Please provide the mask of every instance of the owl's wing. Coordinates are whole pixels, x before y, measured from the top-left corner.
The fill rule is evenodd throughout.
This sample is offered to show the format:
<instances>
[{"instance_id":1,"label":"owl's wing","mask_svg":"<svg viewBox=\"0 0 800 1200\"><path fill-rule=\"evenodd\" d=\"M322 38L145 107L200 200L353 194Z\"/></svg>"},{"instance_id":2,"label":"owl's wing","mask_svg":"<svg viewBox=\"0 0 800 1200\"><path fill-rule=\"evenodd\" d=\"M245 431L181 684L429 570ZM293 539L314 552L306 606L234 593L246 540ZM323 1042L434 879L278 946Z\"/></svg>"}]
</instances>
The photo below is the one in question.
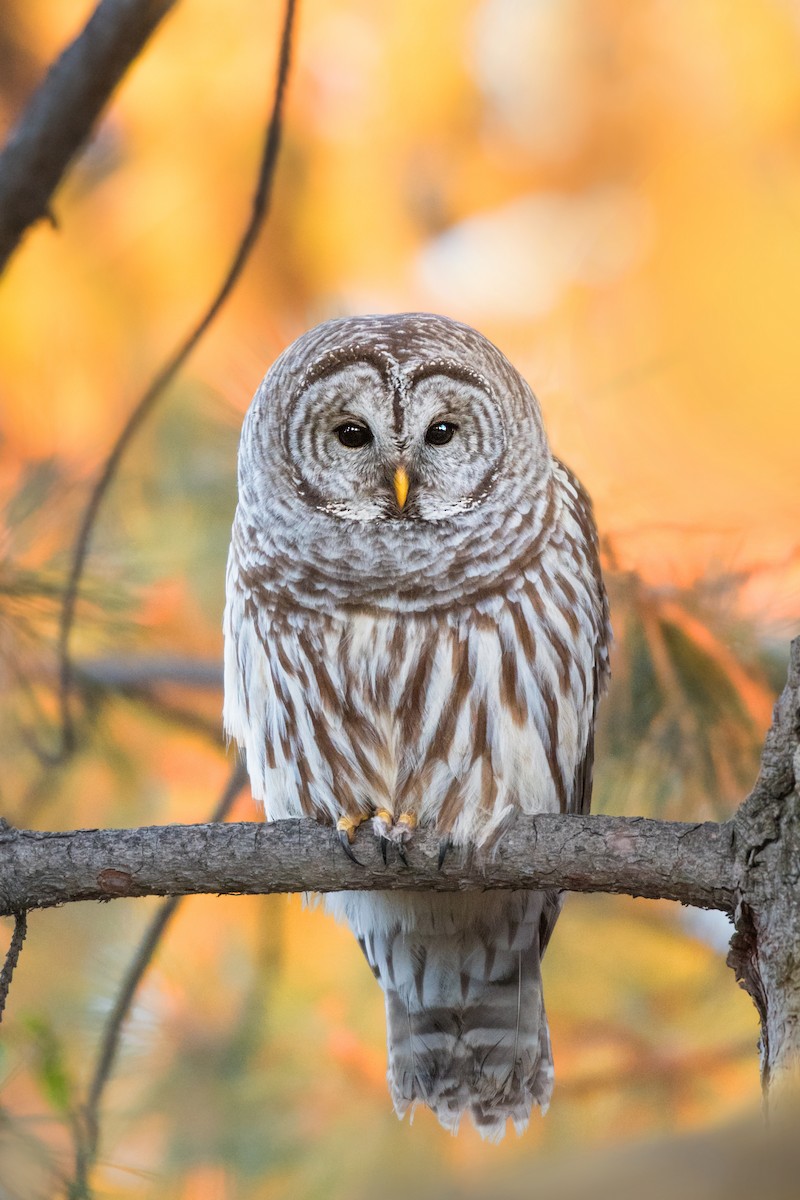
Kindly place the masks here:
<instances>
[{"instance_id":1,"label":"owl's wing","mask_svg":"<svg viewBox=\"0 0 800 1200\"><path fill-rule=\"evenodd\" d=\"M594 681L592 711L585 751L576 768L569 811L582 815L588 814L590 809L593 778L594 746L594 725L601 688L600 680L601 672L596 659L593 673ZM540 955L543 955L553 931L563 903L563 892L549 891L543 894L545 899L540 918L539 933Z\"/></svg>"},{"instance_id":2,"label":"owl's wing","mask_svg":"<svg viewBox=\"0 0 800 1200\"><path fill-rule=\"evenodd\" d=\"M596 655L593 673L593 700L585 751L576 768L570 807L570 811L582 815L588 814L590 810L593 780L595 721L601 688L600 677L600 666Z\"/></svg>"},{"instance_id":3,"label":"owl's wing","mask_svg":"<svg viewBox=\"0 0 800 1200\"><path fill-rule=\"evenodd\" d=\"M571 796L568 805L568 811L584 815L590 811L593 776L595 721L600 697L607 687L609 675L609 649L611 633L608 599L601 572L598 541L590 497L578 479L560 460L555 460L570 482L572 495L567 494L566 506L582 535L581 539L585 556L586 583L594 594L595 639L592 672L592 700L588 723L588 734L584 752L576 767Z\"/></svg>"},{"instance_id":4,"label":"owl's wing","mask_svg":"<svg viewBox=\"0 0 800 1200\"><path fill-rule=\"evenodd\" d=\"M585 748L576 766L571 794L568 804L568 811L581 815L589 814L592 796L595 732L595 724L599 700L607 685L609 674L609 646L611 635L608 600L600 568L598 547L590 498L578 479L563 464L559 464L570 479L574 493L573 515L584 535L590 576L594 581L597 599L597 626L592 673L592 697ZM561 909L563 893L549 892L540 919L540 952L544 953Z\"/></svg>"}]
</instances>

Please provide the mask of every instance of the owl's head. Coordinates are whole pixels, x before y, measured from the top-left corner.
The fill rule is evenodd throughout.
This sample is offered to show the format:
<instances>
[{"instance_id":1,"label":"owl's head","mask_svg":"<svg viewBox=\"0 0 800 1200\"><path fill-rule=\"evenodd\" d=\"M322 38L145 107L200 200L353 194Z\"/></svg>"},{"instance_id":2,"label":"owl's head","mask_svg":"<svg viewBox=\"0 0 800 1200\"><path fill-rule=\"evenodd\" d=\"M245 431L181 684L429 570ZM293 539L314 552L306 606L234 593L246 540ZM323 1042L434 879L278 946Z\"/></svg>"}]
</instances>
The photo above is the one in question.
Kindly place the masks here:
<instances>
[{"instance_id":1,"label":"owl's head","mask_svg":"<svg viewBox=\"0 0 800 1200\"><path fill-rule=\"evenodd\" d=\"M506 474L531 477L543 471L550 458L537 405L527 385L498 350L475 330L443 317L424 313L332 320L308 332L289 347L267 375L253 405L252 429L266 457L281 456L286 478L304 504L341 522L446 522L483 505Z\"/></svg>"},{"instance_id":2,"label":"owl's head","mask_svg":"<svg viewBox=\"0 0 800 1200\"><path fill-rule=\"evenodd\" d=\"M427 313L332 320L304 334L281 355L263 380L245 419L239 456L239 503L234 528L235 553L247 564L248 587L266 578L272 593L284 592L287 603L314 608L366 605L421 612L474 595L519 561L548 519L548 496L553 467L536 400L521 376L491 343L470 327Z\"/></svg>"}]
</instances>

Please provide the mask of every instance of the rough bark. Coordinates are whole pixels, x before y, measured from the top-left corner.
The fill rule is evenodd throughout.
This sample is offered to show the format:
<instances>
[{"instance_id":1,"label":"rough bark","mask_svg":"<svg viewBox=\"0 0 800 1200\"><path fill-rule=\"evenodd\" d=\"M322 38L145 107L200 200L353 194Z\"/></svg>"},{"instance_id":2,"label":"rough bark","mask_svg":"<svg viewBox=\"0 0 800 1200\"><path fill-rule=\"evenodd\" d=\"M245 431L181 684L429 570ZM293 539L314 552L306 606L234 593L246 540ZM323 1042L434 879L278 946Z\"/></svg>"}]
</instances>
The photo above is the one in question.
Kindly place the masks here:
<instances>
[{"instance_id":1,"label":"rough bark","mask_svg":"<svg viewBox=\"0 0 800 1200\"><path fill-rule=\"evenodd\" d=\"M348 860L334 831L309 820L144 828L43 833L6 828L0 832L0 914L80 900L107 900L126 896L280 892L373 889L562 888L575 891L601 891L677 900L687 904L734 912L737 882L731 825L695 824L597 816L517 817L490 854L452 848L439 869L439 840L431 830L418 830L407 850L408 868L392 859L384 866L376 839L369 828L360 829L353 848L362 866Z\"/></svg>"},{"instance_id":2,"label":"rough bark","mask_svg":"<svg viewBox=\"0 0 800 1200\"><path fill-rule=\"evenodd\" d=\"M800 1082L800 637L792 643L788 682L775 708L772 726L767 736L756 786L735 815L733 826L739 888L736 909L736 930L728 960L742 986L749 992L757 1006L761 1020L762 1080L765 1092L796 1091Z\"/></svg>"},{"instance_id":3,"label":"rough bark","mask_svg":"<svg viewBox=\"0 0 800 1200\"><path fill-rule=\"evenodd\" d=\"M52 196L70 162L86 140L114 90L163 17L177 0L101 0L84 29L53 65L39 89L35 93L0 157L0 272L28 227L49 214Z\"/></svg>"}]
</instances>

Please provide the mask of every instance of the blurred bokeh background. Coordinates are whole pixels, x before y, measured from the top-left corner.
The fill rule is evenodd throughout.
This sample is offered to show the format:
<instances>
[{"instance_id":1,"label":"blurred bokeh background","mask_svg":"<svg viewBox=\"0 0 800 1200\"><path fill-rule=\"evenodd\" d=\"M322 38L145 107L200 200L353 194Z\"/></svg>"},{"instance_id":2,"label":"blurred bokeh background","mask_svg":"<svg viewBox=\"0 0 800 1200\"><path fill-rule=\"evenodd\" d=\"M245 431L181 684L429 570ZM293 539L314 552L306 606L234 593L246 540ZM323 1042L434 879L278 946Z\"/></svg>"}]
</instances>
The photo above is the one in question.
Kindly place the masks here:
<instances>
[{"instance_id":1,"label":"blurred bokeh background","mask_svg":"<svg viewBox=\"0 0 800 1200\"><path fill-rule=\"evenodd\" d=\"M438 310L480 327L525 373L541 401L553 445L591 490L603 538L616 638L613 688L601 715L595 810L688 819L724 819L748 791L800 611L798 452L800 436L800 5L794 0L459 0L303 0L273 205L265 231L234 298L136 439L102 508L76 625L78 749L65 765L48 765L45 749L57 741L54 644L59 598L77 525L94 476L133 404L215 289L247 217L272 84L281 8L274 0L183 0L144 52L54 202L59 228L35 227L12 262L0 288L0 690L2 694L1 812L16 825L47 829L203 821L212 810L232 767L220 736L220 623L239 422L261 375L285 344L317 320L351 312ZM382 997L350 934L294 898L195 898L182 904L136 997L105 1103L96 1195L194 1200L297 1200L528 1194L538 1171L578 1152L712 1128L757 1108L757 1015L725 964L727 922L666 904L578 895L570 898L543 967L558 1079L551 1111L522 1137L485 1147L469 1127L454 1140L425 1112L400 1125L387 1099ZM119 982L158 903L140 899L33 914L0 1045L0 1198L56 1196L71 1173L77 1116ZM89 16L88 3L6 0L0 37L0 119L10 129L51 60ZM259 819L246 791L233 809L234 819Z\"/></svg>"}]
</instances>

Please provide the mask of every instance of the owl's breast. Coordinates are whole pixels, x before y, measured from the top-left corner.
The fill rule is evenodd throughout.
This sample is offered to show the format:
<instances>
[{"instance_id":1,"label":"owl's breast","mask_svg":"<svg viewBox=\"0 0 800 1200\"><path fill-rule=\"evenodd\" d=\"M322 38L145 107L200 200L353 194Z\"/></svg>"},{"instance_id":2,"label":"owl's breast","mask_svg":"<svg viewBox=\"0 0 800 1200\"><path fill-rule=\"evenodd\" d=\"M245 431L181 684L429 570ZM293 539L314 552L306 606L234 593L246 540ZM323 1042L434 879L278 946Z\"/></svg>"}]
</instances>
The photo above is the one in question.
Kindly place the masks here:
<instances>
[{"instance_id":1,"label":"owl's breast","mask_svg":"<svg viewBox=\"0 0 800 1200\"><path fill-rule=\"evenodd\" d=\"M425 615L362 611L291 614L249 609L226 635L226 728L245 748L253 789L271 818L306 815L333 822L342 815L361 816L375 807L415 812L421 822L433 823L457 841L484 840L516 807L532 813L568 807L576 765L585 748L592 655L588 640L570 660L577 666L565 677L556 650L541 637L541 601L522 590L485 602L480 608Z\"/></svg>"}]
</instances>

